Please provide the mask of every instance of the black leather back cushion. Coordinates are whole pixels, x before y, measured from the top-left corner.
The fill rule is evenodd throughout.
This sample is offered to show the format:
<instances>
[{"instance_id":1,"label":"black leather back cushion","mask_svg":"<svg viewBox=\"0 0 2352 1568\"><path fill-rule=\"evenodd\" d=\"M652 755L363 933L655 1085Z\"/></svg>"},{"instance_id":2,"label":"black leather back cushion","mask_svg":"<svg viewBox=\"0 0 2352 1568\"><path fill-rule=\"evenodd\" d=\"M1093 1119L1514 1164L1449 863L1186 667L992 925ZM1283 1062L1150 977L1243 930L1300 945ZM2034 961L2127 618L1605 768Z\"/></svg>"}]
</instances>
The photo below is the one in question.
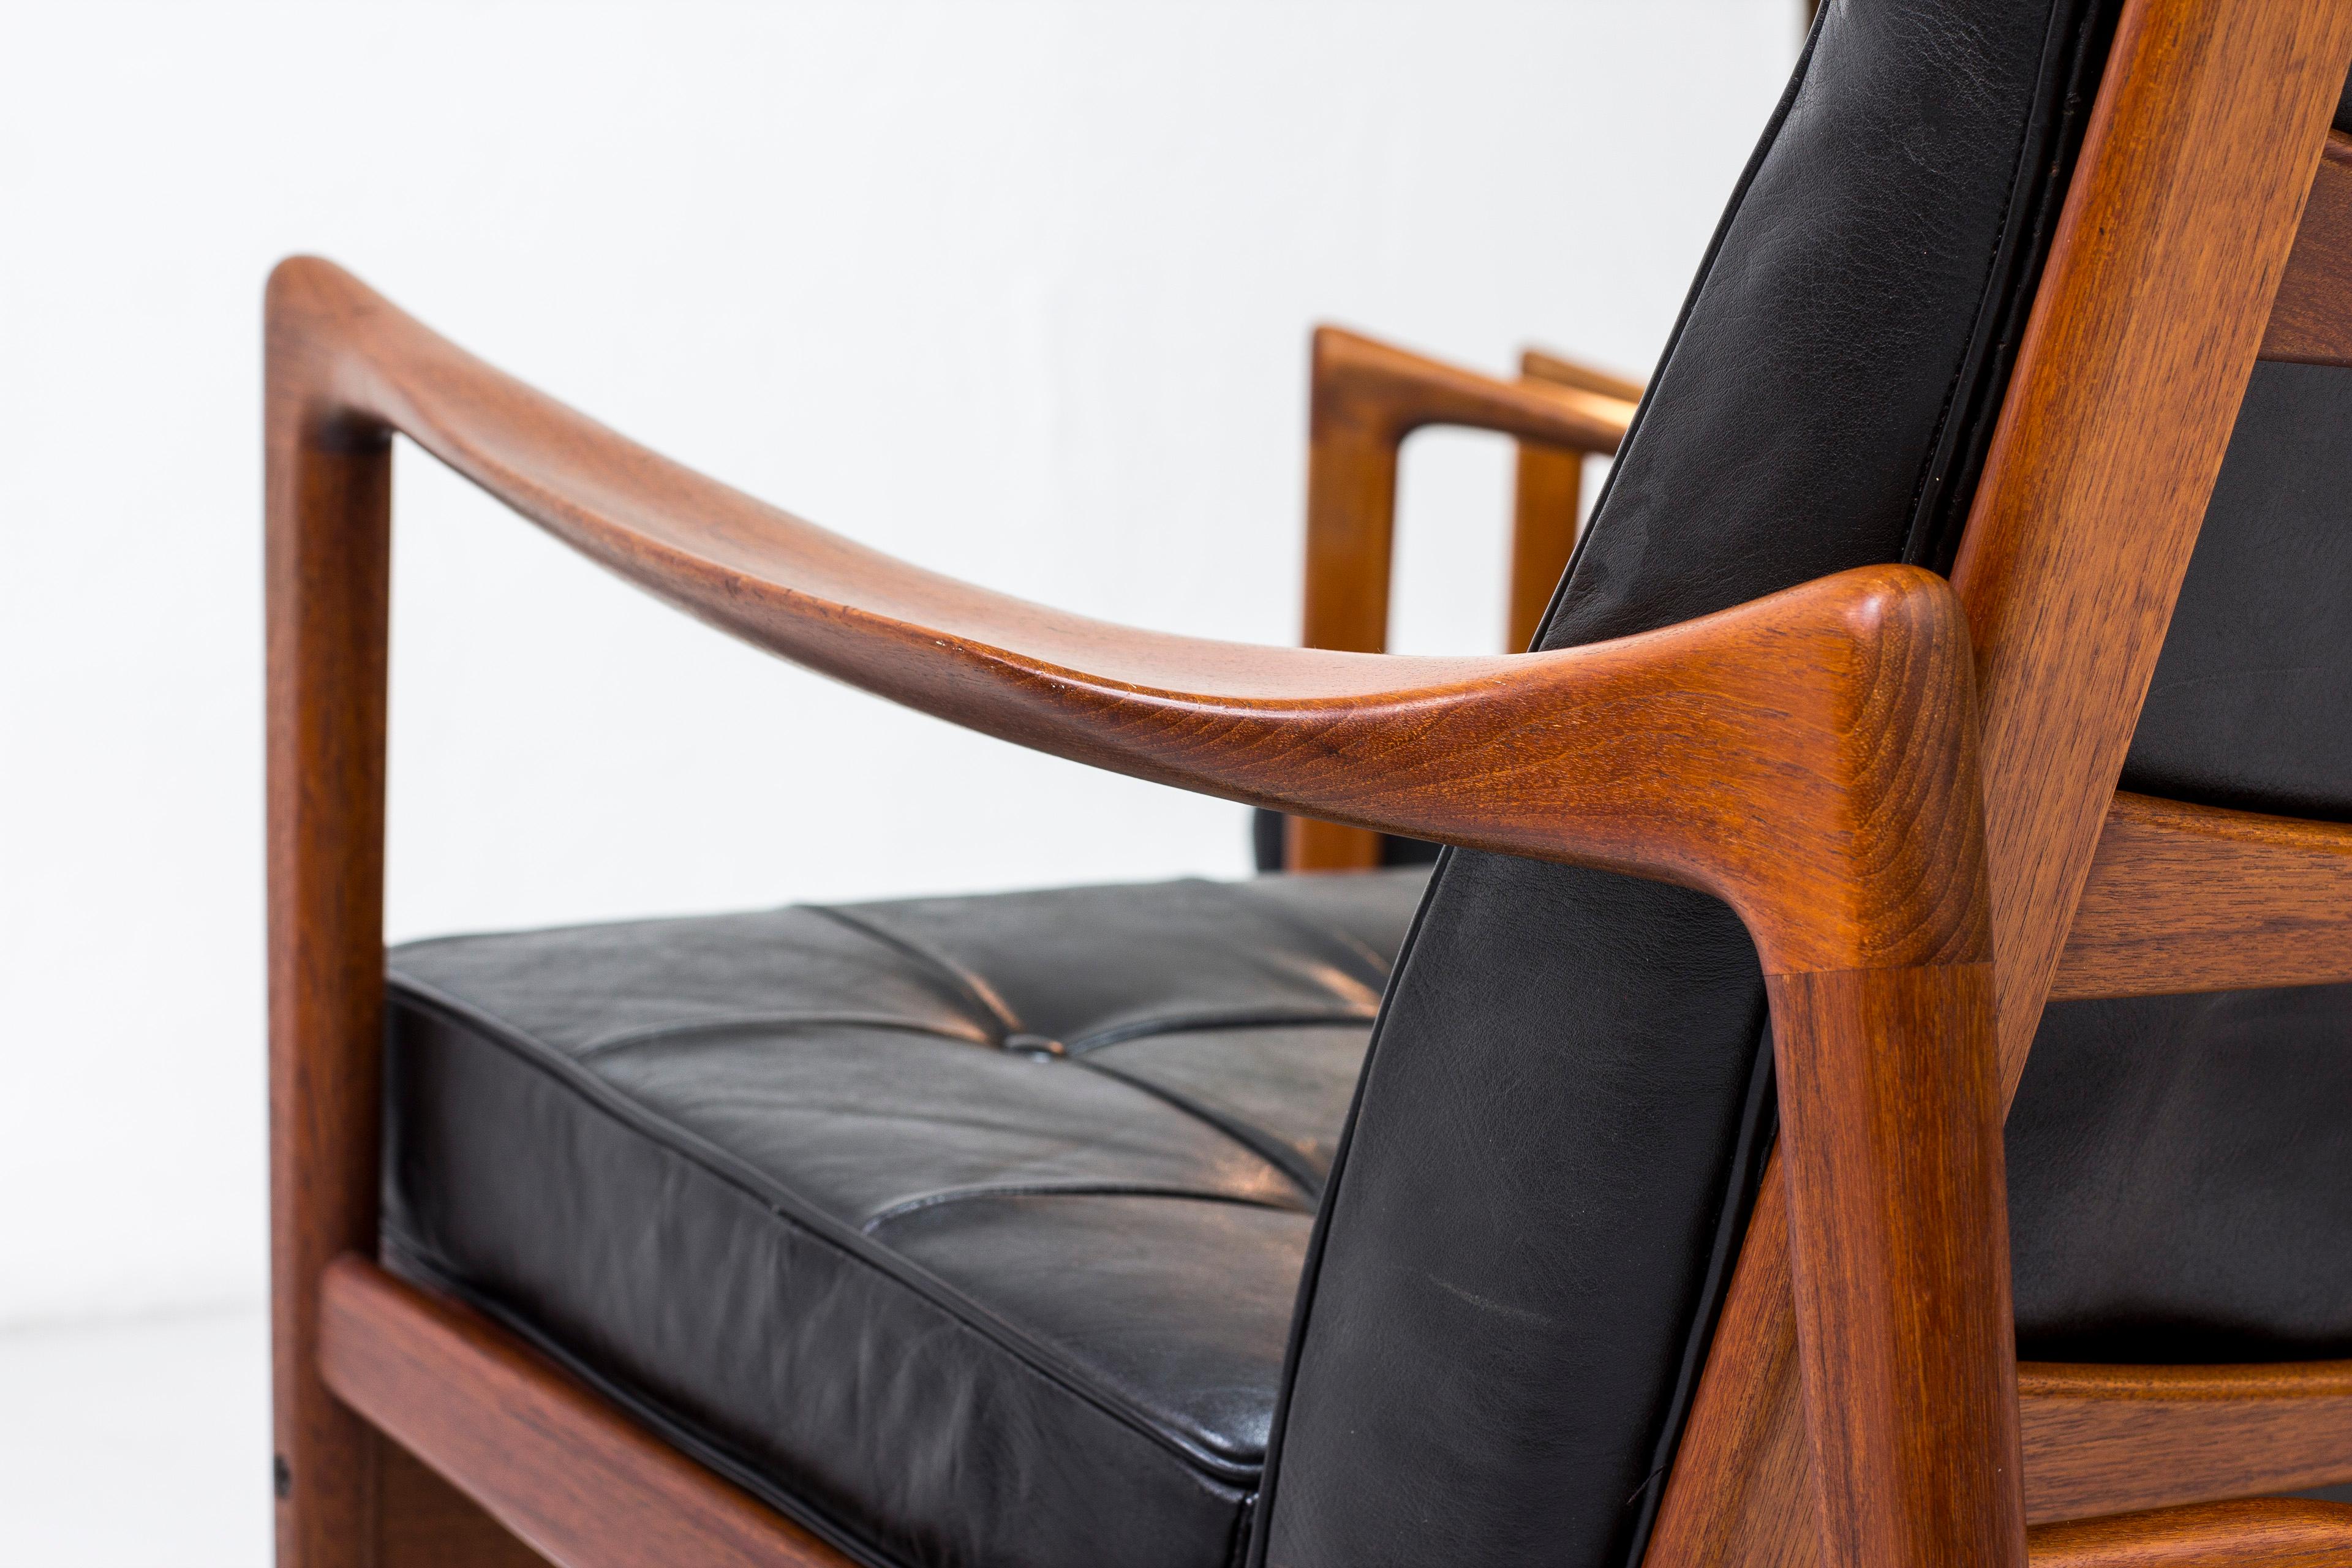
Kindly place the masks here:
<instances>
[{"instance_id":1,"label":"black leather back cushion","mask_svg":"<svg viewBox=\"0 0 2352 1568\"><path fill-rule=\"evenodd\" d=\"M1442 861L1380 1022L1310 1258L1257 1548L1279 1568L1370 1562L1609 1563L1639 1552L1769 1130L1764 995L1752 946L1728 910L1703 896L1650 882L1457 851ZM1673 623L1847 567L1904 558L1941 564L1950 549L2107 34L2092 7L2076 0L1878 0L1829 5L1732 204L1540 640L1558 647Z\"/></svg>"}]
</instances>

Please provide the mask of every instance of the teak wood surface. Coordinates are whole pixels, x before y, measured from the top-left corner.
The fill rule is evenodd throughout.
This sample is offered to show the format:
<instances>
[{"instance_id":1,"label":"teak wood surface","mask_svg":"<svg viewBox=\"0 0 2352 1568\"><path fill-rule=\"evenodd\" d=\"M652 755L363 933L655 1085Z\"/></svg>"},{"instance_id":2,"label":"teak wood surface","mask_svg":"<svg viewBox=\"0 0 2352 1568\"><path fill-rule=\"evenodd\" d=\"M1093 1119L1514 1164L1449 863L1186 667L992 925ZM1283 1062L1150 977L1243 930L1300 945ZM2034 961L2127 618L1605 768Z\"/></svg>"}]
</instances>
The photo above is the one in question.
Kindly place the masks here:
<instances>
[{"instance_id":1,"label":"teak wood surface","mask_svg":"<svg viewBox=\"0 0 2352 1568\"><path fill-rule=\"evenodd\" d=\"M2156 1367L2031 1363L2020 1369L2029 1518L2039 1522L2294 1491L2352 1481L2352 1362Z\"/></svg>"},{"instance_id":2,"label":"teak wood surface","mask_svg":"<svg viewBox=\"0 0 2352 1568\"><path fill-rule=\"evenodd\" d=\"M2050 993L2053 1000L2168 994L2352 981L2352 826L2286 818L2118 793L2107 814Z\"/></svg>"},{"instance_id":3,"label":"teak wood surface","mask_svg":"<svg viewBox=\"0 0 2352 1568\"><path fill-rule=\"evenodd\" d=\"M2352 1506L2319 1502L2269 1500L2234 1502L2039 1527L2032 1534L2032 1559L2036 1568L2336 1568L2352 1560Z\"/></svg>"},{"instance_id":4,"label":"teak wood surface","mask_svg":"<svg viewBox=\"0 0 2352 1568\"><path fill-rule=\"evenodd\" d=\"M2109 810L2125 752L2320 158L2329 117L2352 58L2352 6L2337 0L2227 7L2184 0L2129 0L2124 11L1999 421L1953 581L1969 610L1984 713L1984 773L1996 957L1996 1011L2005 1094L2014 1089ZM1806 1501L1830 1461L1807 1448L1783 1227L1782 1160L1776 1155L1764 1184L1669 1480L1647 1561L1659 1568L1807 1564L1822 1559L1822 1533Z\"/></svg>"},{"instance_id":5,"label":"teak wood surface","mask_svg":"<svg viewBox=\"0 0 2352 1568\"><path fill-rule=\"evenodd\" d=\"M548 1560L526 1545L511 1529L393 1439L383 1436L378 1440L378 1478L383 1533L379 1560L389 1568L427 1563L432 1568L547 1568ZM479 1409L468 1401L467 1411Z\"/></svg>"},{"instance_id":6,"label":"teak wood surface","mask_svg":"<svg viewBox=\"0 0 2352 1568\"><path fill-rule=\"evenodd\" d=\"M2311 187L2299 231L2265 328L2261 354L2263 359L2344 366L2352 365L2352 314L2344 305L2352 296L2352 139L2332 131Z\"/></svg>"}]
</instances>

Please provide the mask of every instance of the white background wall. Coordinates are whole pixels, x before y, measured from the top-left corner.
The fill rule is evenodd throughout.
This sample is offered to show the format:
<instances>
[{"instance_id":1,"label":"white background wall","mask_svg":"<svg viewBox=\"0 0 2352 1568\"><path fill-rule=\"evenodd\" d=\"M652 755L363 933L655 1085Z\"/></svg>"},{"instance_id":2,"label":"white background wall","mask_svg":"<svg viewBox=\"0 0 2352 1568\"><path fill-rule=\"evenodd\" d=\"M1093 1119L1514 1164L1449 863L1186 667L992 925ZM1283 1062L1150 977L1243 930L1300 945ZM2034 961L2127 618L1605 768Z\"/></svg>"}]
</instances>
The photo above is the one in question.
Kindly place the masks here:
<instances>
[{"instance_id":1,"label":"white background wall","mask_svg":"<svg viewBox=\"0 0 2352 1568\"><path fill-rule=\"evenodd\" d=\"M489 358L677 457L856 537L988 585L1154 627L1270 642L1296 636L1306 331L1328 318L1496 370L1531 340L1645 373L1799 44L1795 0L1295 0L1012 3L70 5L4 0L0 26L0 1325L256 1300L263 1289L258 303L267 267L295 249L329 254ZM765 660L633 595L404 450L397 503L389 921L394 935L819 899L1245 869L1244 813L967 737ZM1422 437L1407 467L1397 646L1425 652L1498 645L1508 454L1487 437Z\"/></svg>"}]
</instances>

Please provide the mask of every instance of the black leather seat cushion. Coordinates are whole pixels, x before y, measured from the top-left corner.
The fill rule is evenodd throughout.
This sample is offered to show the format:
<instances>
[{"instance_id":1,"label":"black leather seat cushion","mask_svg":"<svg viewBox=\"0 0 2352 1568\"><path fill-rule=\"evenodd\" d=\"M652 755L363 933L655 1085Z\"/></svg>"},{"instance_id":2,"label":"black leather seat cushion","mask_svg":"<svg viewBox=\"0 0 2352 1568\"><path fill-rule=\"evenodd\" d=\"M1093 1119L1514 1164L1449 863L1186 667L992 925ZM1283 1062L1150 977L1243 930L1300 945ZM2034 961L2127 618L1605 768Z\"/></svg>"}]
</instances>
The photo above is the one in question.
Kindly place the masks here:
<instances>
[{"instance_id":1,"label":"black leather seat cushion","mask_svg":"<svg viewBox=\"0 0 2352 1568\"><path fill-rule=\"evenodd\" d=\"M1311 1221L1348 1110L1368 1031L1424 881L1412 870L1356 877L1107 888L824 908L431 941L394 952L389 1007L385 1250L394 1268L467 1298L529 1335L683 1445L864 1557L901 1563L1226 1564L1244 1542Z\"/></svg>"}]
</instances>

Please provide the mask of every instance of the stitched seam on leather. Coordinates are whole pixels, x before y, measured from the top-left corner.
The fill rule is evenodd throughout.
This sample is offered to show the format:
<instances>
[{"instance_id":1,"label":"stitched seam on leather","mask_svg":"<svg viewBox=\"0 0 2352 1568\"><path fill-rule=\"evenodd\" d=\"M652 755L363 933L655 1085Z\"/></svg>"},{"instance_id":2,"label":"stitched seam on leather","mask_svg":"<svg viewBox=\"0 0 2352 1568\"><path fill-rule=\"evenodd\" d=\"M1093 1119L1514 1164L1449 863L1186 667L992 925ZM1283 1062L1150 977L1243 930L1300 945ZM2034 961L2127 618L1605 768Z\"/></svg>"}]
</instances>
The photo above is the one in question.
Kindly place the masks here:
<instances>
[{"instance_id":1,"label":"stitched seam on leather","mask_svg":"<svg viewBox=\"0 0 2352 1568\"><path fill-rule=\"evenodd\" d=\"M2037 79L2035 94L2024 106L2011 162L2011 171L1978 289L1978 306L1954 366L1919 464L1910 496L1902 559L1909 562L1928 521L1923 514L1923 501L1940 455L1954 462L1963 455L1957 449L1946 454L1945 442L1953 410L1974 373L1990 369L1997 345L1984 339L1996 329L2011 300L2002 285L2008 241L2018 216L2019 195L2032 171L2038 172L2042 160L2034 155L2036 121L2044 105L2040 93L2042 80ZM2040 67L2045 77L2053 66L2052 54L2070 51L2073 30L2062 14L2065 0L2054 6ZM2095 11L2099 0L2091 0L2085 10ZM2089 19L2079 15L2074 20L2077 26ZM2063 96L2067 84L2061 80L2057 89Z\"/></svg>"},{"instance_id":2,"label":"stitched seam on leather","mask_svg":"<svg viewBox=\"0 0 2352 1568\"><path fill-rule=\"evenodd\" d=\"M1626 1503L1635 1512L1627 1561L1638 1563L1647 1545L1687 1420L1754 1213L1766 1161L1777 1139L1777 1087L1769 1018L1758 1031L1748 1091L1732 1147L1707 1265L1694 1304L1664 1418L1653 1447L1653 1468Z\"/></svg>"},{"instance_id":3,"label":"stitched seam on leather","mask_svg":"<svg viewBox=\"0 0 2352 1568\"><path fill-rule=\"evenodd\" d=\"M1234 1194L1213 1194L1187 1188L1146 1184L1086 1183L1061 1184L1038 1183L973 1185L949 1189L900 1203L869 1216L859 1228L871 1237L887 1224L922 1213L968 1201L1021 1197L1098 1196L1130 1197L1224 1204L1282 1214L1311 1215L1311 1208L1282 1205Z\"/></svg>"},{"instance_id":4,"label":"stitched seam on leather","mask_svg":"<svg viewBox=\"0 0 2352 1568\"><path fill-rule=\"evenodd\" d=\"M1255 1126L1238 1115L1223 1111L1107 1064L1078 1058L1077 1065L1118 1080L1160 1100L1183 1113L1194 1117L1280 1170L1297 1184L1314 1205L1319 1204L1324 1188L1323 1178L1303 1161L1297 1150L1281 1142L1271 1131Z\"/></svg>"},{"instance_id":5,"label":"stitched seam on leather","mask_svg":"<svg viewBox=\"0 0 2352 1568\"><path fill-rule=\"evenodd\" d=\"M998 1025L997 1041L1005 1035L1023 1031L1022 1022L999 994L980 976L929 948L874 924L838 907L814 904L798 906L832 921L922 965L960 989L973 1005Z\"/></svg>"},{"instance_id":6,"label":"stitched seam on leather","mask_svg":"<svg viewBox=\"0 0 2352 1568\"><path fill-rule=\"evenodd\" d=\"M1223 1012L1203 1011L1187 1014L1162 1015L1119 1024L1064 1040L1066 1052L1074 1058L1130 1041L1171 1034L1226 1032L1260 1027L1327 1027L1368 1026L1377 1016L1377 1007L1344 1012L1301 1009L1235 1009Z\"/></svg>"},{"instance_id":7,"label":"stitched seam on leather","mask_svg":"<svg viewBox=\"0 0 2352 1568\"><path fill-rule=\"evenodd\" d=\"M1370 980L1378 986L1384 987L1393 970L1393 955L1384 954L1333 921L1317 918L1291 905L1256 892L1255 881L1244 881L1231 886L1252 905L1297 930L1339 944L1363 959L1370 969Z\"/></svg>"},{"instance_id":8,"label":"stitched seam on leather","mask_svg":"<svg viewBox=\"0 0 2352 1568\"><path fill-rule=\"evenodd\" d=\"M1241 1499L1229 1536L1224 1560L1227 1568L1239 1568L1244 1559L1252 1535L1254 1520L1260 1493L1255 1489Z\"/></svg>"},{"instance_id":9,"label":"stitched seam on leather","mask_svg":"<svg viewBox=\"0 0 2352 1568\"><path fill-rule=\"evenodd\" d=\"M1954 406L1972 369L1981 367L1978 338L1989 329L2005 245L2011 226L2023 159L2031 142L2032 106L2021 123L2017 152L2012 158L2012 174L2000 220L1996 225L1978 291L1979 304L1956 359L1917 468L1907 503L1908 511L1901 559L1909 562L1923 523L1923 500L1944 446Z\"/></svg>"},{"instance_id":10,"label":"stitched seam on leather","mask_svg":"<svg viewBox=\"0 0 2352 1568\"><path fill-rule=\"evenodd\" d=\"M813 1012L780 1013L751 1014L636 1028L591 1039L568 1053L574 1061L583 1062L644 1045L688 1037L698 1035L770 1028L787 1029L819 1026L845 1027L910 1034L963 1044L988 1045L992 1043L982 1031L965 1034L881 1015Z\"/></svg>"},{"instance_id":11,"label":"stitched seam on leather","mask_svg":"<svg viewBox=\"0 0 2352 1568\"><path fill-rule=\"evenodd\" d=\"M905 1286L922 1301L996 1345L1013 1364L1143 1435L1210 1479L1228 1484L1251 1480L1259 1468L1209 1452L1181 1433L1164 1427L1031 1335L911 1260L887 1249L846 1223L819 1210L787 1186L581 1067L562 1052L482 1008L440 991L429 983L395 971L387 975L393 1001L439 1013L478 1032L481 1038L580 1095L584 1101L648 1137L655 1145L761 1204L769 1214Z\"/></svg>"}]
</instances>

